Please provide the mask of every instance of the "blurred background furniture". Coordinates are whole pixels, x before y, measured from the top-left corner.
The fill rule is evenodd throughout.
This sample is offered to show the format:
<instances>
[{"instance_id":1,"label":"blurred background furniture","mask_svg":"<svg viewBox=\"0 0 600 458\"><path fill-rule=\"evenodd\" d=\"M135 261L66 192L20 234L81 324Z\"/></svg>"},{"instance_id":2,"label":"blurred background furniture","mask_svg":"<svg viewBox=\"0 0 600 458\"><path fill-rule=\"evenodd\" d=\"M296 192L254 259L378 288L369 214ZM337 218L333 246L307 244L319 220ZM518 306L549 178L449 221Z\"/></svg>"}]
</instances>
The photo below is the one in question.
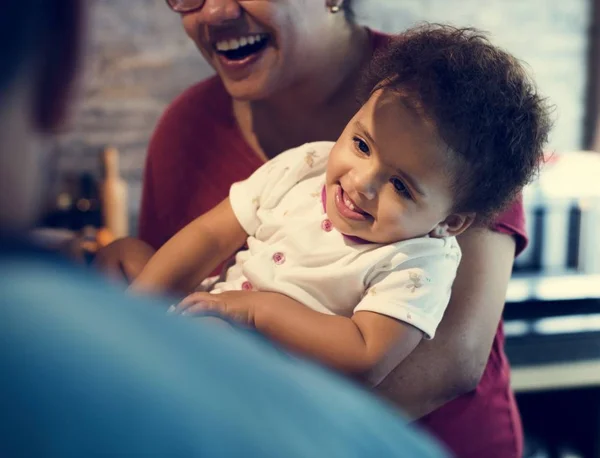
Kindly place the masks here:
<instances>
[{"instance_id":1,"label":"blurred background furniture","mask_svg":"<svg viewBox=\"0 0 600 458\"><path fill-rule=\"evenodd\" d=\"M512 366L512 385L515 390L529 437L543 438L546 456L559 456L568 448L573 456L600 457L600 155L592 152L575 152L551 157L537 181L527 188L524 194L530 240L530 246L517 261L507 293L507 303L504 314L507 354Z\"/></svg>"},{"instance_id":2,"label":"blurred background furniture","mask_svg":"<svg viewBox=\"0 0 600 458\"><path fill-rule=\"evenodd\" d=\"M89 262L98 249L110 243L114 240L129 235L129 220L127 183L121 178L119 168L119 151L112 147L106 147L98 154L100 158L97 175L88 172L63 176L56 184L55 194L49 197L45 218L33 232L34 239L43 245L51 249L62 252L71 258L83 262Z\"/></svg>"}]
</instances>

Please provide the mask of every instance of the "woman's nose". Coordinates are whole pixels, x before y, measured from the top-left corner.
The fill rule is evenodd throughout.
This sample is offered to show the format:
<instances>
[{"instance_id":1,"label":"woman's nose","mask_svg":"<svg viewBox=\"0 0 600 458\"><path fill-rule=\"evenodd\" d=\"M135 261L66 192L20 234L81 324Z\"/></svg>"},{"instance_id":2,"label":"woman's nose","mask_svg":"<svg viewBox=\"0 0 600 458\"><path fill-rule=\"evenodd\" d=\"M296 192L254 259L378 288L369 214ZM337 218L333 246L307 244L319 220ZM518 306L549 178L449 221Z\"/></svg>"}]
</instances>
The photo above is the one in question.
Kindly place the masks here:
<instances>
[{"instance_id":1,"label":"woman's nose","mask_svg":"<svg viewBox=\"0 0 600 458\"><path fill-rule=\"evenodd\" d=\"M237 19L241 16L242 10L237 0L205 0L205 2L201 9L191 14L197 14L197 22L210 26L219 26L227 23L233 20Z\"/></svg>"}]
</instances>

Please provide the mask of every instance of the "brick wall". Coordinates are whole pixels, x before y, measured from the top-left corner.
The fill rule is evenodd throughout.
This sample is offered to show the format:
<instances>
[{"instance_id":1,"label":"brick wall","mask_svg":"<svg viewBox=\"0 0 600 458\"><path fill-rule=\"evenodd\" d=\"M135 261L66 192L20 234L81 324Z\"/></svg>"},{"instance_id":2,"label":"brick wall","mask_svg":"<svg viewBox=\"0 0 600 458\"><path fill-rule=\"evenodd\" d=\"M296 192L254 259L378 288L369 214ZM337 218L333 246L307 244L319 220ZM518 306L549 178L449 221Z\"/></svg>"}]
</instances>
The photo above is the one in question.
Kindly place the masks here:
<instances>
[{"instance_id":1,"label":"brick wall","mask_svg":"<svg viewBox=\"0 0 600 458\"><path fill-rule=\"evenodd\" d=\"M89 0L92 7L90 26L92 36L89 40L81 104L73 120L73 131L57 140L60 170L65 173L83 171L97 171L97 153L106 144L116 145L122 153L122 171L130 183L132 213L136 214L139 198L140 180L147 143L158 117L168 102L189 85L212 73L181 28L178 16L167 9L164 0ZM529 63L541 89L557 106L557 124L552 139L552 147L558 150L572 150L580 147L584 105L585 67L589 11L588 0L382 0L355 0L359 21L385 31L399 31L420 21L447 22L462 26L475 26L491 32L493 41Z\"/></svg>"}]
</instances>

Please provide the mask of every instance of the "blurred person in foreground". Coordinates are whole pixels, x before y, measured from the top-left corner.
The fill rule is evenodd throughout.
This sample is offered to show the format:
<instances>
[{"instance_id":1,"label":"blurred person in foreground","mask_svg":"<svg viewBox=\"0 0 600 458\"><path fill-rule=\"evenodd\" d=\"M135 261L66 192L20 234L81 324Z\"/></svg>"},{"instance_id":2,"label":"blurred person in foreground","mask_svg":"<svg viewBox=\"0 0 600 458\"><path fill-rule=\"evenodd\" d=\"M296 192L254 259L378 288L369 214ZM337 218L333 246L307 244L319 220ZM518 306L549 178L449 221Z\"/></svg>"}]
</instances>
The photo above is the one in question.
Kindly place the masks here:
<instances>
[{"instance_id":1,"label":"blurred person in foreground","mask_svg":"<svg viewBox=\"0 0 600 458\"><path fill-rule=\"evenodd\" d=\"M148 307L145 299L132 299L76 267L28 243L23 236L38 216L38 206L48 165L41 139L59 126L67 110L68 96L76 73L83 1L71 0L4 1L0 11L0 221L0 408L3 427L0 442L0 456L81 456L119 454L180 456L343 457L437 457L443 455L428 439L407 428L401 418L358 389L309 364L286 356L250 333L233 327L206 326L165 318L161 307Z\"/></svg>"}]
</instances>

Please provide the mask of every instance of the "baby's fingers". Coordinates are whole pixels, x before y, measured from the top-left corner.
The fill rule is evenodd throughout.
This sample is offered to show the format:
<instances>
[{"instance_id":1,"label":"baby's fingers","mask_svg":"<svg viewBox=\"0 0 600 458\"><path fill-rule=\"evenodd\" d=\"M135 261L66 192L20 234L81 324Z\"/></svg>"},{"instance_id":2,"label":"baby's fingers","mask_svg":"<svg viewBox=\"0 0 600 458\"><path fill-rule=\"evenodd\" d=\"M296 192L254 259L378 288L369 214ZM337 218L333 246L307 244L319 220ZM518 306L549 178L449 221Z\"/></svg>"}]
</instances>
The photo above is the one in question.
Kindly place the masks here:
<instances>
[{"instance_id":1,"label":"baby's fingers","mask_svg":"<svg viewBox=\"0 0 600 458\"><path fill-rule=\"evenodd\" d=\"M200 292L196 292L198 293L193 293L184 298L176 307L175 313L181 313L193 305L198 304L206 304L215 302L213 295L208 293Z\"/></svg>"},{"instance_id":2,"label":"baby's fingers","mask_svg":"<svg viewBox=\"0 0 600 458\"><path fill-rule=\"evenodd\" d=\"M208 311L209 312L217 312L221 310L218 304L213 303L201 302L197 302L186 307L181 313L181 315L188 316L206 315Z\"/></svg>"}]
</instances>

